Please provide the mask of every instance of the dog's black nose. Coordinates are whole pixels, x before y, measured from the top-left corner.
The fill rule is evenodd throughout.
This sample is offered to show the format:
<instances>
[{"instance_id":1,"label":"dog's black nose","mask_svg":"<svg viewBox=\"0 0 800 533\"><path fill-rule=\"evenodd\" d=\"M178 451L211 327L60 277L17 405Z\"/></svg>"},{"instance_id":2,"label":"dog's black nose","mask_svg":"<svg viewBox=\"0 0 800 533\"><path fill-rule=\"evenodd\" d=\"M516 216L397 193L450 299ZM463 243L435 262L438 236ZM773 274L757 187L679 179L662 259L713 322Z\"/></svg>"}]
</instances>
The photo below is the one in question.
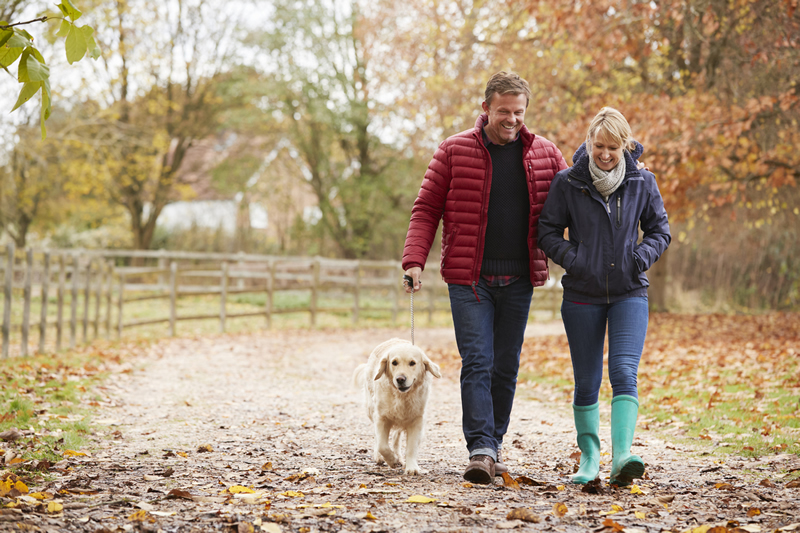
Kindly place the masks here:
<instances>
[{"instance_id":1,"label":"dog's black nose","mask_svg":"<svg viewBox=\"0 0 800 533\"><path fill-rule=\"evenodd\" d=\"M397 384L401 386L405 384L406 380L406 377L401 375L401 376L396 377Z\"/></svg>"}]
</instances>

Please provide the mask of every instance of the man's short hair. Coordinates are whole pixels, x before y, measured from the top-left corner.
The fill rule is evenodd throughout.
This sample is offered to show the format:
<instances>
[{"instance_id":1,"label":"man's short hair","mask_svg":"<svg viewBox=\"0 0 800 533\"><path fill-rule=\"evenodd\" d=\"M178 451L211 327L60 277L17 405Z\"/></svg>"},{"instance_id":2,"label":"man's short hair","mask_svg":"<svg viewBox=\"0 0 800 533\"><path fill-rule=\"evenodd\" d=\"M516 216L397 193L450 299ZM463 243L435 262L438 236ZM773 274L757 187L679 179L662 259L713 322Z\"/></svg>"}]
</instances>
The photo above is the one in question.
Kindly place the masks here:
<instances>
[{"instance_id":1,"label":"man's short hair","mask_svg":"<svg viewBox=\"0 0 800 533\"><path fill-rule=\"evenodd\" d=\"M487 105L491 106L491 101L495 93L500 94L510 94L515 95L524 94L526 97L526 108L531 97L531 92L527 81L515 73L509 72L501 71L491 76L487 83L485 91L485 101Z\"/></svg>"}]
</instances>

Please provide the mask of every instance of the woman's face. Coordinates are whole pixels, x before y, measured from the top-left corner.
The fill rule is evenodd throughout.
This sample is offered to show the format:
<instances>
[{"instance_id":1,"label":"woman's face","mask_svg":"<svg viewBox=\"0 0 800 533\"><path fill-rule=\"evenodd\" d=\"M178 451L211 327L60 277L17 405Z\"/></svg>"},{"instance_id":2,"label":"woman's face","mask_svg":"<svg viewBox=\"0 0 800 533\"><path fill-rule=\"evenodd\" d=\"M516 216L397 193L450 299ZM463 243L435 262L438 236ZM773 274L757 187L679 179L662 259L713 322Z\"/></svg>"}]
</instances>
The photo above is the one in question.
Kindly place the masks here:
<instances>
[{"instance_id":1,"label":"woman's face","mask_svg":"<svg viewBox=\"0 0 800 533\"><path fill-rule=\"evenodd\" d=\"M610 139L606 132L601 130L597 132L592 140L591 152L591 156L599 168L605 171L611 171L623 158L623 149L621 145Z\"/></svg>"}]
</instances>

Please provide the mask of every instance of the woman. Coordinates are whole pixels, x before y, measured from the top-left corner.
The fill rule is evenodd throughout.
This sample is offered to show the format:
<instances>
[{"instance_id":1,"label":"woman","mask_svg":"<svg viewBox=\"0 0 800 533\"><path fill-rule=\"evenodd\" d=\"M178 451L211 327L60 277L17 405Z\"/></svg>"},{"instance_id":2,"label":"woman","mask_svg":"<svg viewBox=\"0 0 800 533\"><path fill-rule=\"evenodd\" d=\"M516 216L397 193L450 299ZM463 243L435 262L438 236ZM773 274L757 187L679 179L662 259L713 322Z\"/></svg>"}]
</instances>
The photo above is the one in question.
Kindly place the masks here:
<instances>
[{"instance_id":1,"label":"woman","mask_svg":"<svg viewBox=\"0 0 800 533\"><path fill-rule=\"evenodd\" d=\"M616 109L604 107L591 122L586 141L573 156L574 166L558 173L554 178L539 221L539 246L555 262L566 270L562 283L564 290L561 312L569 343L575 382L573 411L581 457L579 470L572 478L573 483L584 484L598 477L600 452L598 400L602 377L605 330L608 324L608 372L613 391L611 411L612 463L610 482L622 487L643 476L645 468L642 459L630 453L638 411L637 374L648 323L647 277L645 273L668 247L671 239L667 215L654 175L636 166L644 148L633 139L628 120ZM640 225L644 237L638 243ZM568 241L563 237L568 228Z\"/></svg>"}]
</instances>

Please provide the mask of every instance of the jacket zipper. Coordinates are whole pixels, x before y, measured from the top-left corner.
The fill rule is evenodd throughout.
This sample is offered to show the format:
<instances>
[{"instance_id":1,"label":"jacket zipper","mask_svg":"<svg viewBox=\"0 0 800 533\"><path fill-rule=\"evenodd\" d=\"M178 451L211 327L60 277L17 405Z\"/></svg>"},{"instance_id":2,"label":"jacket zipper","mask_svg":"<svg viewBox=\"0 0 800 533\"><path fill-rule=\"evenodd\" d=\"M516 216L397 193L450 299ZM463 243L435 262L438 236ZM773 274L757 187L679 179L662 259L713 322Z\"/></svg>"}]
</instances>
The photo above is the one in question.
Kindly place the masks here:
<instances>
[{"instance_id":1,"label":"jacket zipper","mask_svg":"<svg viewBox=\"0 0 800 533\"><path fill-rule=\"evenodd\" d=\"M616 225L618 229L621 227L621 194L618 193L617 198L617 216Z\"/></svg>"},{"instance_id":2,"label":"jacket zipper","mask_svg":"<svg viewBox=\"0 0 800 533\"><path fill-rule=\"evenodd\" d=\"M476 286L477 282L473 280L472 284L472 288L473 292L475 295L478 302L480 303L480 300L476 290Z\"/></svg>"}]
</instances>

